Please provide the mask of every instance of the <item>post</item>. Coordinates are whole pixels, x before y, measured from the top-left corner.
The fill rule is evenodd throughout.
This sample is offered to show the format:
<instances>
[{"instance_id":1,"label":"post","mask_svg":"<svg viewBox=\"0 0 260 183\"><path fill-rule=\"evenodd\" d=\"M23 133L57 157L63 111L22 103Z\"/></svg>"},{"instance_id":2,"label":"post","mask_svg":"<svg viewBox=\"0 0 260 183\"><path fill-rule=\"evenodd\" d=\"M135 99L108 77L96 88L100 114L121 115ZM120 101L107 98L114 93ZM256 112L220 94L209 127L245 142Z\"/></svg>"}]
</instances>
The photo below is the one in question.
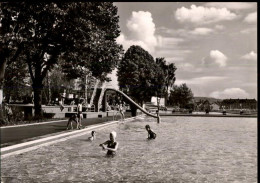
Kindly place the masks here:
<instances>
[{"instance_id":1,"label":"post","mask_svg":"<svg viewBox=\"0 0 260 183\"><path fill-rule=\"evenodd\" d=\"M160 123L161 119L160 121L159 111L157 109L157 123Z\"/></svg>"}]
</instances>

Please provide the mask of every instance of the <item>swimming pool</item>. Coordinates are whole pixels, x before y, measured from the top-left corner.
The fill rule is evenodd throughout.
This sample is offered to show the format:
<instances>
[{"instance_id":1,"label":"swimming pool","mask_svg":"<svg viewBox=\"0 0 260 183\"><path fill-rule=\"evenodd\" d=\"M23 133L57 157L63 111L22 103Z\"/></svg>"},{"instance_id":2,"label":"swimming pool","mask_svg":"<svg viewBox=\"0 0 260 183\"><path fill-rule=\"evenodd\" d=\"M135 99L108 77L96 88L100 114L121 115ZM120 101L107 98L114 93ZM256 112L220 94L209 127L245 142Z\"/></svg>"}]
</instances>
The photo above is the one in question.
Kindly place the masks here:
<instances>
[{"instance_id":1,"label":"swimming pool","mask_svg":"<svg viewBox=\"0 0 260 183\"><path fill-rule=\"evenodd\" d=\"M257 118L235 118L171 117L162 117L160 125L156 123L156 119L145 117L146 118L136 120L122 124L116 124L101 129L97 129L97 138L94 142L87 141L90 133L55 144L22 154L11 156L1 161L1 172L3 179L7 182L236 182L257 182ZM113 130L117 132L117 140L119 144L117 155L113 158L106 157L106 152L102 150L99 144L109 139L109 133ZM147 140L147 133L144 127L148 123L157 134L156 140Z\"/></svg>"}]
</instances>

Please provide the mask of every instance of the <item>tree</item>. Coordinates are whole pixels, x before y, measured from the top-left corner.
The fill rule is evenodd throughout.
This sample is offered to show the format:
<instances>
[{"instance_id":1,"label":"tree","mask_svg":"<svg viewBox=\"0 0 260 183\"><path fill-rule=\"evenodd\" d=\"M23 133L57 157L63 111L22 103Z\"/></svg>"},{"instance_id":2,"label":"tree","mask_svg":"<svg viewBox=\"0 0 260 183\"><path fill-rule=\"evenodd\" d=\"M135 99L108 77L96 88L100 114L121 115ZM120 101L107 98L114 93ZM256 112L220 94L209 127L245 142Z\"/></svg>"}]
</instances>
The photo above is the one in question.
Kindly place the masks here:
<instances>
[{"instance_id":1,"label":"tree","mask_svg":"<svg viewBox=\"0 0 260 183\"><path fill-rule=\"evenodd\" d=\"M3 89L5 92L5 100L8 104L11 98L14 100L22 101L26 95L31 95L30 83L29 78L30 77L28 72L27 71L27 67L26 63L19 60L17 62L13 62L9 63L6 67L6 70L4 78L4 84Z\"/></svg>"},{"instance_id":2,"label":"tree","mask_svg":"<svg viewBox=\"0 0 260 183\"><path fill-rule=\"evenodd\" d=\"M32 81L32 85L34 92L35 115L41 117L41 105L43 85L43 81L49 71L62 59L63 67L71 70L77 70L73 73L82 74L78 71L88 69L100 78L105 78L106 72L111 72L117 63L120 55L121 47L115 43L115 38L119 35L117 9L111 2L59 3L40 3L19 2L15 3L1 3L1 24L4 31L1 32L1 40L4 40L3 45L5 49L3 49L3 64L1 63L1 67L9 60L17 55L21 54L23 59L27 64ZM13 52L11 57L9 51L5 51L11 44Z\"/></svg>"},{"instance_id":3,"label":"tree","mask_svg":"<svg viewBox=\"0 0 260 183\"><path fill-rule=\"evenodd\" d=\"M182 108L188 108L189 105L193 98L193 94L190 88L189 89L185 83L183 84L179 85L181 86L174 85L171 91L170 92L169 103L172 105L177 105Z\"/></svg>"},{"instance_id":4,"label":"tree","mask_svg":"<svg viewBox=\"0 0 260 183\"><path fill-rule=\"evenodd\" d=\"M164 73L165 83L165 90L164 92L166 104L168 100L168 96L169 88L171 88L173 86L176 79L175 76L175 72L177 69L174 64L174 63L167 64L165 58L156 58L156 64L158 64L162 69Z\"/></svg>"},{"instance_id":5,"label":"tree","mask_svg":"<svg viewBox=\"0 0 260 183\"><path fill-rule=\"evenodd\" d=\"M156 65L154 60L152 56L145 50L139 46L133 45L127 50L122 59L119 65L117 75L120 89L122 90L132 97L135 101L141 105L144 103L142 102L150 101L151 98L160 87L160 83L159 82L158 77L161 73L157 74L160 68ZM136 109L133 107L132 111L134 115Z\"/></svg>"}]
</instances>

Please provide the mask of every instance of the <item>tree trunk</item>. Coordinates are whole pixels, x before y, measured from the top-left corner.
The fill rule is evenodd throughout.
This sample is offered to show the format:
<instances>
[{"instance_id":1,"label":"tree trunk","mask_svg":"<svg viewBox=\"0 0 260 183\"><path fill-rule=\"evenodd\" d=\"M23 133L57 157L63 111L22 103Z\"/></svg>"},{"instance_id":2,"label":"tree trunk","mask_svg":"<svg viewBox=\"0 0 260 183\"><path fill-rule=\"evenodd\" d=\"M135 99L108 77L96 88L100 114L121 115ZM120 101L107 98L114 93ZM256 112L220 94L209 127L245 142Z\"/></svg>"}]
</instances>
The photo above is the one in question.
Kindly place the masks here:
<instances>
[{"instance_id":1,"label":"tree trunk","mask_svg":"<svg viewBox=\"0 0 260 183\"><path fill-rule=\"evenodd\" d=\"M43 117L42 106L41 107L42 103L42 95L43 85L41 81L38 81L38 83L36 79L34 84L33 82L32 88L33 86L34 96L34 103L35 115L35 119L41 119Z\"/></svg>"},{"instance_id":2,"label":"tree trunk","mask_svg":"<svg viewBox=\"0 0 260 183\"><path fill-rule=\"evenodd\" d=\"M131 113L132 117L137 116L137 108L134 104L130 103L130 105Z\"/></svg>"},{"instance_id":3,"label":"tree trunk","mask_svg":"<svg viewBox=\"0 0 260 183\"><path fill-rule=\"evenodd\" d=\"M0 60L0 121L1 123L5 121L4 118L4 114L3 110L4 111L2 103L3 101L3 87L4 79L6 64L7 62L3 55L1 53Z\"/></svg>"}]
</instances>

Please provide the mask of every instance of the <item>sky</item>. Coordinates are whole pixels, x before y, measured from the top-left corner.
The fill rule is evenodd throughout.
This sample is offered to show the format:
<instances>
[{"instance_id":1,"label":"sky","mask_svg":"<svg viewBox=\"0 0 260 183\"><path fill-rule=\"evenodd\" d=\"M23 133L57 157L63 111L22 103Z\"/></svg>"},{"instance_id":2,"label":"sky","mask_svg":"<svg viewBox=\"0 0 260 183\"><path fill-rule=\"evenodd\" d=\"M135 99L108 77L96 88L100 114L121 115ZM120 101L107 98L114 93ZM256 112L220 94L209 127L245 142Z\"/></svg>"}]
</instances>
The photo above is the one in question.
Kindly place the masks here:
<instances>
[{"instance_id":1,"label":"sky","mask_svg":"<svg viewBox=\"0 0 260 183\"><path fill-rule=\"evenodd\" d=\"M177 68L175 85L179 85L185 83L192 91L195 97L210 97L222 99L231 98L253 98L257 99L257 3L255 2L194 2L115 2L114 5L118 7L119 23L121 33L117 40L118 43L123 45L125 51L132 45L138 45L150 53L154 58L164 57L167 63L174 63ZM110 75L112 79L111 85L118 88L116 74L116 69Z\"/></svg>"}]
</instances>

